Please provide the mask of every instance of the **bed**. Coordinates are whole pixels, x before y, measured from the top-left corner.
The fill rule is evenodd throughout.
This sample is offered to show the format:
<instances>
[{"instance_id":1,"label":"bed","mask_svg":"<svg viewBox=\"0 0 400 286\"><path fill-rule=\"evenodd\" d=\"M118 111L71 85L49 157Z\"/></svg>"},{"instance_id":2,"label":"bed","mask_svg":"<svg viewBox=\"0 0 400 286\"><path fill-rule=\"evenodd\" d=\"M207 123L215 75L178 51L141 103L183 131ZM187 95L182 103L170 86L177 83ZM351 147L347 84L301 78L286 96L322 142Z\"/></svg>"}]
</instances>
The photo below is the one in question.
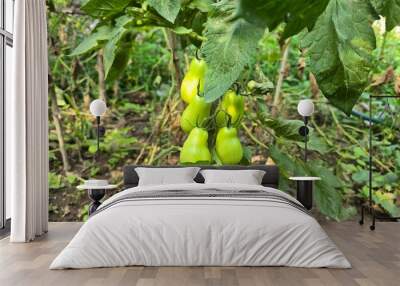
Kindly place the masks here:
<instances>
[{"instance_id":1,"label":"bed","mask_svg":"<svg viewBox=\"0 0 400 286\"><path fill-rule=\"evenodd\" d=\"M109 267L140 265L149 266L272 266L350 268L350 264L343 254L307 210L294 198L278 189L279 173L275 166L239 166L223 167L201 166L202 170L212 169L259 170L265 171L260 185L254 185L231 183L204 183L204 178L199 172L194 183L138 186L139 178L135 166L127 166L124 170L124 190L106 200L81 228L72 240L50 265L50 269Z\"/></svg>"}]
</instances>

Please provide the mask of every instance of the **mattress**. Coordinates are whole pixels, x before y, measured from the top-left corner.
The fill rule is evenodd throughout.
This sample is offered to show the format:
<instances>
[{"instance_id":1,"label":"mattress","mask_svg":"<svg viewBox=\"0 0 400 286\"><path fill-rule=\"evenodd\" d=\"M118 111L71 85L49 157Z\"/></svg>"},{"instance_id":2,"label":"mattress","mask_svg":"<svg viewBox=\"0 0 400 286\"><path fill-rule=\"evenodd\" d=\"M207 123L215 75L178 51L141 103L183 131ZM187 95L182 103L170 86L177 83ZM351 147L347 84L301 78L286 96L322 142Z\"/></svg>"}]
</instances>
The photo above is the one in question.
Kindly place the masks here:
<instances>
[{"instance_id":1,"label":"mattress","mask_svg":"<svg viewBox=\"0 0 400 286\"><path fill-rule=\"evenodd\" d=\"M143 186L131 188L117 194L105 201L81 228L72 240L50 265L50 269L109 267L141 265L148 266L276 266L350 268L350 263L317 222L299 202L289 195L276 189L261 186L233 184L193 184Z\"/></svg>"}]
</instances>

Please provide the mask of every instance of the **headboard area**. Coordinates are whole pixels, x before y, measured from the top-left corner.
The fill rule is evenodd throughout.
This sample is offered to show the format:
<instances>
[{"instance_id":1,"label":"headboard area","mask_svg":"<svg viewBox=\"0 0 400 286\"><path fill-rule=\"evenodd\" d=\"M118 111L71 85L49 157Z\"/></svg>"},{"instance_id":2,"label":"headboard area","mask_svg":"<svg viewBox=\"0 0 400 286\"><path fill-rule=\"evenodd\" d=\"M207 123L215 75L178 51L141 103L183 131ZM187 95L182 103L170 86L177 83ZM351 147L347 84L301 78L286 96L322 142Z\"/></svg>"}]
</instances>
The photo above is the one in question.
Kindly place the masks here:
<instances>
[{"instance_id":1,"label":"headboard area","mask_svg":"<svg viewBox=\"0 0 400 286\"><path fill-rule=\"evenodd\" d=\"M273 165L266 165L234 166L230 166L196 166L202 169L209 169L232 170L250 170L248 169L262 170L266 172L264 176L262 181L262 185L267 187L278 188L279 182L279 170L277 166ZM124 167L123 171L124 177L124 189L134 187L138 185L139 178L135 170L136 167L165 168L181 168L186 166L146 166L130 165ZM199 183L204 183L204 179L200 173L195 177L195 181Z\"/></svg>"}]
</instances>

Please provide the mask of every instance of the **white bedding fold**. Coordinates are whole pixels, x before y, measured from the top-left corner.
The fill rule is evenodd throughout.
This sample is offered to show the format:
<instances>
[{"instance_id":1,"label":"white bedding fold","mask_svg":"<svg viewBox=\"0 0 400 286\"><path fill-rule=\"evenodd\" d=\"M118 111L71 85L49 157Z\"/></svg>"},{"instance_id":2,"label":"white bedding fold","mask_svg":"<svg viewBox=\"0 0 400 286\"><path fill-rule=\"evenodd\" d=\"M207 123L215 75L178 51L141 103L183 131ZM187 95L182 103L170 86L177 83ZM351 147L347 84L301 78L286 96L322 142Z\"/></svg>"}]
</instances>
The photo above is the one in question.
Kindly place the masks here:
<instances>
[{"instance_id":1,"label":"white bedding fold","mask_svg":"<svg viewBox=\"0 0 400 286\"><path fill-rule=\"evenodd\" d=\"M216 191L234 191L253 190L264 191L298 203L294 198L278 190L261 186L230 184L178 184L180 185L146 186L129 189L115 195L103 203L99 212L88 220L69 244L51 264L50 269L105 267L134 265L161 266L217 265L222 266L277 266L349 268L350 264L329 238L314 218L289 204L284 204L260 198L211 197L207 198L187 197L183 199L177 197L165 198L133 199L125 200L121 199L133 193L151 191Z\"/></svg>"}]
</instances>

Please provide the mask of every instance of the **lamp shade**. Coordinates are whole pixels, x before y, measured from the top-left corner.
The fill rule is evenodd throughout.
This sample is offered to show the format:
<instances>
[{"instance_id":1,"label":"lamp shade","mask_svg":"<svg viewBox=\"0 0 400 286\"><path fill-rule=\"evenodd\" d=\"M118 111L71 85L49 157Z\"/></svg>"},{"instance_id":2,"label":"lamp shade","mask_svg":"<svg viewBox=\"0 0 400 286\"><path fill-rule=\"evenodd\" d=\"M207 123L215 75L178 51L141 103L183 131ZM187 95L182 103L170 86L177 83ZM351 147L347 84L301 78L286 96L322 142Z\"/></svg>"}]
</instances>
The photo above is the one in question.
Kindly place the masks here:
<instances>
[{"instance_id":1,"label":"lamp shade","mask_svg":"<svg viewBox=\"0 0 400 286\"><path fill-rule=\"evenodd\" d=\"M303 99L305 100L300 100L300 101L297 108L299 114L305 117L307 117L311 116L314 112L314 105L312 101L313 100L307 99Z\"/></svg>"},{"instance_id":2,"label":"lamp shade","mask_svg":"<svg viewBox=\"0 0 400 286\"><path fill-rule=\"evenodd\" d=\"M106 104L103 100L99 99L95 99L97 100L92 101L90 105L90 111L95 117L103 115L106 112L107 108Z\"/></svg>"}]
</instances>

